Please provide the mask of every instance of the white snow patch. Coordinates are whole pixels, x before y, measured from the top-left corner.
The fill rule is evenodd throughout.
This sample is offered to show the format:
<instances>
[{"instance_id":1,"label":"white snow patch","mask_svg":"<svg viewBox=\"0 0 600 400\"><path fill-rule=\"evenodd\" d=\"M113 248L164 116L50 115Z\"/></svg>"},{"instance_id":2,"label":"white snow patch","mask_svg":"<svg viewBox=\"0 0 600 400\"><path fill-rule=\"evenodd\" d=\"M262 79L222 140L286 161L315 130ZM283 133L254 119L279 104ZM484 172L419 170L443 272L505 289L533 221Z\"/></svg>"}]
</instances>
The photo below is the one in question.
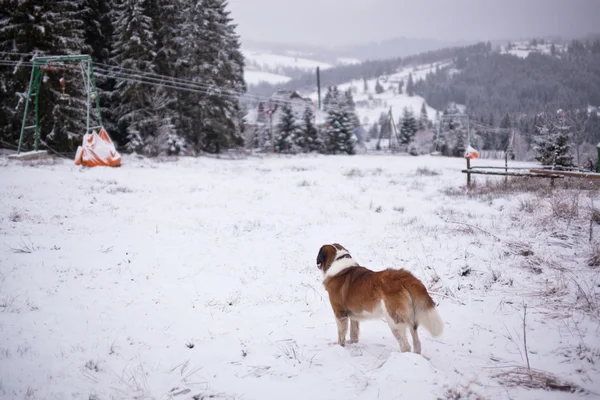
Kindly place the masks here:
<instances>
[{"instance_id":1,"label":"white snow patch","mask_svg":"<svg viewBox=\"0 0 600 400\"><path fill-rule=\"evenodd\" d=\"M245 70L244 75L245 80L247 84L251 85L255 85L264 82L272 84L285 83L291 80L291 78L286 76L276 74L268 72L249 70Z\"/></svg>"}]
</instances>

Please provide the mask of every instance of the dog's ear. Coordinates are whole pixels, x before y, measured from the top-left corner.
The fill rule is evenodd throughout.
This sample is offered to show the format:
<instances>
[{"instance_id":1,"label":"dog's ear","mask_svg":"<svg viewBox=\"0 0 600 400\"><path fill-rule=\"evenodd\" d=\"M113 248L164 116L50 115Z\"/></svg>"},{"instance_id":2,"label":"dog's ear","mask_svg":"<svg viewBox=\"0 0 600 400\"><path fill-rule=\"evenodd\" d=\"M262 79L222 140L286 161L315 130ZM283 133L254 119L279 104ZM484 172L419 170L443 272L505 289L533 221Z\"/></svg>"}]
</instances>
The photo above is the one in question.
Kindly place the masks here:
<instances>
[{"instance_id":1,"label":"dog's ear","mask_svg":"<svg viewBox=\"0 0 600 400\"><path fill-rule=\"evenodd\" d=\"M336 253L336 249L331 245L323 245L320 249L317 256L316 262L318 268L324 272L328 269L331 264Z\"/></svg>"},{"instance_id":2,"label":"dog's ear","mask_svg":"<svg viewBox=\"0 0 600 400\"><path fill-rule=\"evenodd\" d=\"M341 244L337 243L334 243L333 246L334 247L338 250L343 250L348 251L348 250L344 248Z\"/></svg>"}]
</instances>

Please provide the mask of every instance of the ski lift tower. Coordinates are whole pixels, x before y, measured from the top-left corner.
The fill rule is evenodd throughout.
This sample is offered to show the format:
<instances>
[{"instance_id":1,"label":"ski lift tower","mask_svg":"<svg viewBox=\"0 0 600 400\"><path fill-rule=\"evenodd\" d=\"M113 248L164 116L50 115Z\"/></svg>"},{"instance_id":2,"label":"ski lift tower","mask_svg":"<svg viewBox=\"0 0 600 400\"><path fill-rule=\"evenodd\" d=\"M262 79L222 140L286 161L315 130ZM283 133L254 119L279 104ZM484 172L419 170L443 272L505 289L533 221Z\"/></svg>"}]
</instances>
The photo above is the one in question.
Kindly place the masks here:
<instances>
[{"instance_id":1,"label":"ski lift tower","mask_svg":"<svg viewBox=\"0 0 600 400\"><path fill-rule=\"evenodd\" d=\"M40 90L43 80L44 73L66 72L79 72L82 74L87 100L87 110L86 133L90 133L91 130L102 128L102 122L98 95L97 92L91 57L88 55L73 55L71 56L37 56L32 60L33 65L26 99L24 115L18 146L18 153L20 153L24 136L26 131L31 130L35 130L35 150L39 151L39 102ZM35 100L35 108L34 120L31 125L27 125L28 115L30 111L30 101ZM59 80L62 90L61 100L68 100L68 96L65 92L66 82L62 76ZM91 126L92 110L95 107L97 126Z\"/></svg>"}]
</instances>

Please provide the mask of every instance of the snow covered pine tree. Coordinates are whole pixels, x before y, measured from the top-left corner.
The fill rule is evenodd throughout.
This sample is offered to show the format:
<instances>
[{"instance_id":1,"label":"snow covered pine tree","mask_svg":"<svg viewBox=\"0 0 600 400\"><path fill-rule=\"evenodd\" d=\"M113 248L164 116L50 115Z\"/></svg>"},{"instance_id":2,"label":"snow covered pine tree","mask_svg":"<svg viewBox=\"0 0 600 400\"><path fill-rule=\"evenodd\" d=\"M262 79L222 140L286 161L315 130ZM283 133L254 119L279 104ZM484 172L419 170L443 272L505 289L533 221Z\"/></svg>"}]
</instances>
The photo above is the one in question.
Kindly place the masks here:
<instances>
[{"instance_id":1,"label":"snow covered pine tree","mask_svg":"<svg viewBox=\"0 0 600 400\"><path fill-rule=\"evenodd\" d=\"M47 2L28 0L4 0L0 9L0 51L16 53L31 53L35 52L39 55L63 55L89 53L89 48L85 42L84 22L85 8L81 2L62 0ZM40 90L39 103L41 139L49 142L56 151L71 151L75 150L85 132L86 108L83 84L80 74L69 72L60 75L50 72L46 74ZM0 120L4 121L0 129L3 138L15 143L18 139L25 106L25 98L31 72L30 66L19 66L12 68L0 68ZM64 76L67 83L69 94L69 99L62 99L59 79ZM31 56L15 56L14 61L31 61ZM26 137L25 149L32 144L33 134Z\"/></svg>"},{"instance_id":2,"label":"snow covered pine tree","mask_svg":"<svg viewBox=\"0 0 600 400\"><path fill-rule=\"evenodd\" d=\"M277 127L277 135L275 138L275 148L278 153L289 153L293 152L295 143L299 132L299 128L296 123L293 111L289 104L284 104L281 108L281 114L279 123Z\"/></svg>"},{"instance_id":3,"label":"snow covered pine tree","mask_svg":"<svg viewBox=\"0 0 600 400\"><path fill-rule=\"evenodd\" d=\"M328 154L341 154L345 153L351 155L355 154L355 141L353 119L346 102L337 89L336 87L332 92L333 93L331 101L327 108L328 116L327 115L325 134L325 149Z\"/></svg>"}]
</instances>

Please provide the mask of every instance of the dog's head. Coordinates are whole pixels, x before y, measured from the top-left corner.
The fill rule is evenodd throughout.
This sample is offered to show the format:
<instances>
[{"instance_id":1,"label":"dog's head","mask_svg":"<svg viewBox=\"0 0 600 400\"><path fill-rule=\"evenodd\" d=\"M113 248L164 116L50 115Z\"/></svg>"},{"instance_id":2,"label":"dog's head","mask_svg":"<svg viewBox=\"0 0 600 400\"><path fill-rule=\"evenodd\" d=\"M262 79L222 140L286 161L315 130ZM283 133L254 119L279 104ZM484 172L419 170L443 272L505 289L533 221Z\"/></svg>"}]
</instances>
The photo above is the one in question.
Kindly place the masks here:
<instances>
[{"instance_id":1,"label":"dog's head","mask_svg":"<svg viewBox=\"0 0 600 400\"><path fill-rule=\"evenodd\" d=\"M350 257L349 252L340 244L335 243L331 244L323 245L320 249L316 259L317 266L324 274L327 272L333 263L341 258L346 257Z\"/></svg>"}]
</instances>

